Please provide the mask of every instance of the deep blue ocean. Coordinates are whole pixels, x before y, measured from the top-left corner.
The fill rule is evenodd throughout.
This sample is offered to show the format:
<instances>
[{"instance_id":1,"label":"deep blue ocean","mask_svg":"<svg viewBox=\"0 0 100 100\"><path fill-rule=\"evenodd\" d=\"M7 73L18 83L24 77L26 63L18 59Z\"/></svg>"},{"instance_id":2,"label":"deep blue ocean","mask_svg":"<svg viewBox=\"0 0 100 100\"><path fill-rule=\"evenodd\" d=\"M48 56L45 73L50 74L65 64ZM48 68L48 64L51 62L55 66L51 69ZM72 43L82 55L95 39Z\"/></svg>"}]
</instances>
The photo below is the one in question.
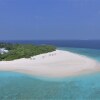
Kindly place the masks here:
<instances>
[{"instance_id":1,"label":"deep blue ocean","mask_svg":"<svg viewBox=\"0 0 100 100\"><path fill-rule=\"evenodd\" d=\"M63 79L53 79L45 78L47 79L31 76L19 73L9 72L0 72L0 100L100 100L100 72L87 75L80 76L74 77L67 77ZM100 40L95 40L87 41L89 40L75 41L68 40L66 41L55 41L57 40L49 41L44 41L40 40L42 41L7 41L5 42L18 43L25 43L38 44L38 45L42 44L42 45L46 44L53 45L57 46L58 49L66 50L87 56L91 58L96 60L96 61L100 62Z\"/></svg>"},{"instance_id":2,"label":"deep blue ocean","mask_svg":"<svg viewBox=\"0 0 100 100\"><path fill-rule=\"evenodd\" d=\"M43 45L45 44L54 45L58 47L69 47L82 48L89 48L96 49L100 49L100 40L1 40L0 42L5 42L16 43L29 44Z\"/></svg>"}]
</instances>

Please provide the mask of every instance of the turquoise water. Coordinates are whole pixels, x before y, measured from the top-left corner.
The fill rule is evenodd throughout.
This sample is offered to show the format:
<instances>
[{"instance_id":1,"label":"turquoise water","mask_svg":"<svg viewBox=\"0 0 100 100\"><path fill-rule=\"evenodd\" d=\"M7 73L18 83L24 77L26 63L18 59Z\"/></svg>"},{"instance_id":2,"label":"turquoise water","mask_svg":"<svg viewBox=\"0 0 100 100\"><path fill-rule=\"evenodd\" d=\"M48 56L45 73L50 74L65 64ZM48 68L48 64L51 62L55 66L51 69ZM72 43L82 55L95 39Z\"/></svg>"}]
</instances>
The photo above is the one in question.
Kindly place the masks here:
<instances>
[{"instance_id":1,"label":"turquoise water","mask_svg":"<svg viewBox=\"0 0 100 100\"><path fill-rule=\"evenodd\" d=\"M54 79L44 79L30 76L23 74L16 73L10 72L0 72L0 100L100 100L100 73L90 74L91 75L86 75L75 77L69 77L62 79L58 80ZM99 61L100 57L100 53L99 55L100 50L99 49L97 53L97 50L84 49L83 51L78 48L79 49L71 48L61 48L59 49L69 50L73 52L74 52L78 53L83 54Z\"/></svg>"},{"instance_id":2,"label":"turquoise water","mask_svg":"<svg viewBox=\"0 0 100 100\"><path fill-rule=\"evenodd\" d=\"M100 49L93 49L79 48L73 48L63 47L59 47L58 49L70 51L76 53L84 55L94 59L98 61L100 61Z\"/></svg>"}]
</instances>

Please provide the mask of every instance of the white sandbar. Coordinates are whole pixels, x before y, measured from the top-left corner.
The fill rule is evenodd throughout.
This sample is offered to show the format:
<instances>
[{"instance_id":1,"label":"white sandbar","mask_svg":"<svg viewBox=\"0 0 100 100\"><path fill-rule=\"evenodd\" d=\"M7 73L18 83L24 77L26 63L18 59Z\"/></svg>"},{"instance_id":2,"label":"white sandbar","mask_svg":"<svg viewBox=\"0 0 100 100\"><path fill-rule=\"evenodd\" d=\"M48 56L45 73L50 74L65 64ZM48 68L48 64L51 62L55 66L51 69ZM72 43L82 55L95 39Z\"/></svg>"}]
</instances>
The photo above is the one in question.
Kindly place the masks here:
<instances>
[{"instance_id":1,"label":"white sandbar","mask_svg":"<svg viewBox=\"0 0 100 100\"><path fill-rule=\"evenodd\" d=\"M69 76L78 75L89 72L93 72L97 70L98 70L99 65L96 61L89 58L88 57L73 53L69 52L70 51L57 50L56 51L44 54L42 54L32 57L28 59L24 58L16 60L10 61L0 61L0 71L10 71L24 73L37 76L55 77L65 77Z\"/></svg>"}]
</instances>

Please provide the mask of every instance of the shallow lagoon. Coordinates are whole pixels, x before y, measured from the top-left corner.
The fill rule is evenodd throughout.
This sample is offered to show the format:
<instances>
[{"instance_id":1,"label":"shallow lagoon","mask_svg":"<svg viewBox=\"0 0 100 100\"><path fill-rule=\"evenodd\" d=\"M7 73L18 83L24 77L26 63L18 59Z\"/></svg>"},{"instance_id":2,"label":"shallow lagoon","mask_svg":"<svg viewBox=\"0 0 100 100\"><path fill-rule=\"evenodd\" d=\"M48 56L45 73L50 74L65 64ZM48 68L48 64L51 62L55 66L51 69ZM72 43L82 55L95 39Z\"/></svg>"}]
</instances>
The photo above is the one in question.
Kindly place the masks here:
<instances>
[{"instance_id":1,"label":"shallow lagoon","mask_svg":"<svg viewBox=\"0 0 100 100\"><path fill-rule=\"evenodd\" d=\"M88 75L86 75L75 77L69 77L61 79L54 79L38 77L34 77L23 74L16 73L10 72L0 72L0 100L100 100L100 73L96 73ZM62 49L68 50L68 49L72 51L73 52L79 53L93 58L99 61L100 57L99 53L100 51L100 49L98 52L94 50L91 51L90 49L84 49L83 51L79 49L74 49L64 48ZM79 52L80 51L82 52ZM99 54L96 54L97 53Z\"/></svg>"},{"instance_id":2,"label":"shallow lagoon","mask_svg":"<svg viewBox=\"0 0 100 100\"><path fill-rule=\"evenodd\" d=\"M33 77L22 74L7 72L0 72L0 100L99 100L100 98L100 75L99 73L83 76L71 78L66 78L62 80L52 81L51 80L49 81L45 79L40 79Z\"/></svg>"}]
</instances>

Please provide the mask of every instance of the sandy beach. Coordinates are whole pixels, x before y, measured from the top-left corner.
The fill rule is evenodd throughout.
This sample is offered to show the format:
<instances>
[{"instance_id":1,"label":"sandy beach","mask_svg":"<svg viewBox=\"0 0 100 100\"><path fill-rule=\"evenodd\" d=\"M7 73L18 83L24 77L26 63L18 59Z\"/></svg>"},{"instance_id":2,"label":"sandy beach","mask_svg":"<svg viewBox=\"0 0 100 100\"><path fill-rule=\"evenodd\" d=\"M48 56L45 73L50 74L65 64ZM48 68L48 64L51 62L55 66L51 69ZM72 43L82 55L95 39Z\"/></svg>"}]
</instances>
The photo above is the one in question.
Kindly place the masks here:
<instances>
[{"instance_id":1,"label":"sandy beach","mask_svg":"<svg viewBox=\"0 0 100 100\"><path fill-rule=\"evenodd\" d=\"M56 51L44 54L41 54L27 59L25 58L15 60L11 61L0 61L0 71L10 71L23 73L37 76L50 77L65 77L69 76L78 75L86 73L94 72L99 70L99 65L96 61L85 56L69 52L70 51L57 50Z\"/></svg>"}]
</instances>

